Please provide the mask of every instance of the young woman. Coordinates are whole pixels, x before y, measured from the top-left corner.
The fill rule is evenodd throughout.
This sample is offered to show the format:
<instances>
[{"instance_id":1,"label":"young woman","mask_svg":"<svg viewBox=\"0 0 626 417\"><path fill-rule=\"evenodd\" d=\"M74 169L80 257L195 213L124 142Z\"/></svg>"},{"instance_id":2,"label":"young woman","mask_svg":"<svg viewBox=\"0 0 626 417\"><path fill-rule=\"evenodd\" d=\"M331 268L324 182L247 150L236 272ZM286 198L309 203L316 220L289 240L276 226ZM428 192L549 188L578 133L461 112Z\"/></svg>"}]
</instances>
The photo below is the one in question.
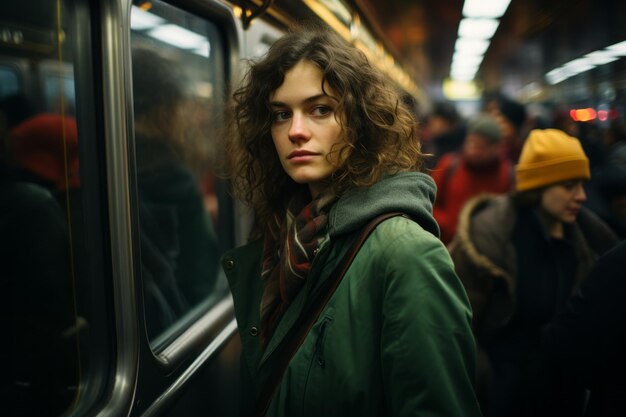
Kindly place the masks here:
<instances>
[{"instance_id":1,"label":"young woman","mask_svg":"<svg viewBox=\"0 0 626 417\"><path fill-rule=\"evenodd\" d=\"M251 206L256 220L252 243L227 253L222 260L232 290L243 349L241 364L245 388L243 413L275 416L402 416L427 414L434 416L479 416L472 384L474 377L474 341L471 333L469 303L446 250L438 238L438 228L431 214L435 188L429 176L418 171L422 162L415 120L401 103L399 94L362 53L335 34L322 30L301 30L277 40L263 60L252 65L241 87L235 92L228 154L232 160L234 190ZM284 354L301 317L309 308L362 228L379 215L398 211L407 214L383 221L365 241L339 285L292 357ZM285 361L286 369L276 377L268 376ZM269 399L265 405L259 398L269 394ZM272 377L278 381L270 390Z\"/></svg>"},{"instance_id":2,"label":"young woman","mask_svg":"<svg viewBox=\"0 0 626 417\"><path fill-rule=\"evenodd\" d=\"M526 141L516 168L516 190L513 194L498 196L481 196L469 201L461 212L457 234L449 248L457 271L468 293L474 314L474 327L479 347L479 395L485 416L501 416L580 415L580 391L570 385L564 373L552 373L550 379L539 366L541 330L565 304L597 258L617 242L616 236L599 218L582 206L586 198L583 183L590 178L589 162L578 140L557 129L532 130Z\"/></svg>"}]
</instances>

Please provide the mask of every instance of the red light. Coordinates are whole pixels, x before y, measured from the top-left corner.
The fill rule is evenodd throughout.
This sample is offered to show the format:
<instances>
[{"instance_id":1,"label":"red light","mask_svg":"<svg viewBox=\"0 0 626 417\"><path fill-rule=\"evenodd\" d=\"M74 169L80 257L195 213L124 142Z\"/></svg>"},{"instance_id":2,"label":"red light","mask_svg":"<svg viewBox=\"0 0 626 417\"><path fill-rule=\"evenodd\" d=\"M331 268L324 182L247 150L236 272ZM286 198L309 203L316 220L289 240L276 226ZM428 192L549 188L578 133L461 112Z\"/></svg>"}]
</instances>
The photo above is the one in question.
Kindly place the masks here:
<instances>
[{"instance_id":1,"label":"red light","mask_svg":"<svg viewBox=\"0 0 626 417\"><path fill-rule=\"evenodd\" d=\"M608 111L604 110L600 110L596 113L598 113L598 119L602 121L606 121L608 118Z\"/></svg>"},{"instance_id":2,"label":"red light","mask_svg":"<svg viewBox=\"0 0 626 417\"><path fill-rule=\"evenodd\" d=\"M584 109L574 109L570 111L570 116L574 121L587 122L596 119L597 115L596 111L592 108L588 108Z\"/></svg>"},{"instance_id":3,"label":"red light","mask_svg":"<svg viewBox=\"0 0 626 417\"><path fill-rule=\"evenodd\" d=\"M586 122L595 119L596 115L596 113L593 109L587 108L585 109L580 109L576 110L576 116L578 120L582 122Z\"/></svg>"}]
</instances>

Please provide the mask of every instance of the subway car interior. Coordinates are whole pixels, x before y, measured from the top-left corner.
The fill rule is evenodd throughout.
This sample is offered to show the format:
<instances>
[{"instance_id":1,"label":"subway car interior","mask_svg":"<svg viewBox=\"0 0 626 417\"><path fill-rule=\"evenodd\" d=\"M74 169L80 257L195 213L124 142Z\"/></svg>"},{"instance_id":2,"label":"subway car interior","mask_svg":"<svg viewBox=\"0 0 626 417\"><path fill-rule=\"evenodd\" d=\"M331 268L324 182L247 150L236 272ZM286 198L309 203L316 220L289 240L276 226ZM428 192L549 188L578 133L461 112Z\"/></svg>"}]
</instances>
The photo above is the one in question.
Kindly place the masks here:
<instances>
[{"instance_id":1,"label":"subway car interior","mask_svg":"<svg viewBox=\"0 0 626 417\"><path fill-rule=\"evenodd\" d=\"M448 102L466 119L484 110L492 97L504 96L526 106L525 128L574 125L601 152L609 131L626 139L626 2L614 0L464 0L31 0L0 3L0 246L5 366L0 414L7 416L238 416L240 343L229 288L219 260L224 251L246 242L252 221L249 211L229 193L229 183L219 175L224 139L224 111L250 60L263 56L274 40L301 22L312 21L326 25L356 46L391 79L411 104L429 150L427 122L437 103ZM623 193L614 210L622 227L626 222L626 205Z\"/></svg>"}]
</instances>

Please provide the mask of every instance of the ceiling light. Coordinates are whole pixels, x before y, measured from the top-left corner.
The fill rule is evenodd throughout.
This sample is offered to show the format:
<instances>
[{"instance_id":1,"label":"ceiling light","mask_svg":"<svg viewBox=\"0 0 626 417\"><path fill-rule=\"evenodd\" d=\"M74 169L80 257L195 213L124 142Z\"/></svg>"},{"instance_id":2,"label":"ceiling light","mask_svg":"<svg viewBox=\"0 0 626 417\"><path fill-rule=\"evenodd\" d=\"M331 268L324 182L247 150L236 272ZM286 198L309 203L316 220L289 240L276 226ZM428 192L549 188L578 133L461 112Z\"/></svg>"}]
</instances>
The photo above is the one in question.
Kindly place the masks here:
<instances>
[{"instance_id":1,"label":"ceiling light","mask_svg":"<svg viewBox=\"0 0 626 417\"><path fill-rule=\"evenodd\" d=\"M609 46L605 49L610 51L616 55L626 55L626 41L622 41L622 42Z\"/></svg>"},{"instance_id":2,"label":"ceiling light","mask_svg":"<svg viewBox=\"0 0 626 417\"><path fill-rule=\"evenodd\" d=\"M499 21L494 19L479 18L465 18L460 21L458 32L458 37L477 39L491 39L495 33L499 25Z\"/></svg>"},{"instance_id":3,"label":"ceiling light","mask_svg":"<svg viewBox=\"0 0 626 417\"><path fill-rule=\"evenodd\" d=\"M591 65L601 65L609 63L619 59L619 58L609 51L595 51L584 56L583 58L587 60Z\"/></svg>"},{"instance_id":4,"label":"ceiling light","mask_svg":"<svg viewBox=\"0 0 626 417\"><path fill-rule=\"evenodd\" d=\"M483 60L484 56L480 55L462 54L458 52L455 52L452 58L452 64L453 66L458 63L461 63L465 65L479 65Z\"/></svg>"},{"instance_id":5,"label":"ceiling light","mask_svg":"<svg viewBox=\"0 0 626 417\"><path fill-rule=\"evenodd\" d=\"M512 0L465 0L463 7L463 16L470 17L488 17L496 19L501 18Z\"/></svg>"},{"instance_id":6,"label":"ceiling light","mask_svg":"<svg viewBox=\"0 0 626 417\"><path fill-rule=\"evenodd\" d=\"M476 84L469 79L464 80L462 79L449 79L444 81L442 90L444 94L448 99L456 101L459 100L477 100L480 96L480 92Z\"/></svg>"},{"instance_id":7,"label":"ceiling light","mask_svg":"<svg viewBox=\"0 0 626 417\"><path fill-rule=\"evenodd\" d=\"M148 34L152 37L182 49L193 49L202 48L206 40L206 38L196 33L173 24L169 24L153 28Z\"/></svg>"},{"instance_id":8,"label":"ceiling light","mask_svg":"<svg viewBox=\"0 0 626 417\"><path fill-rule=\"evenodd\" d=\"M210 43L206 40L205 40L202 45L201 45L193 50L192 52L198 55L208 58L210 57Z\"/></svg>"},{"instance_id":9,"label":"ceiling light","mask_svg":"<svg viewBox=\"0 0 626 417\"><path fill-rule=\"evenodd\" d=\"M458 38L455 44L455 50L465 54L483 55L489 47L489 41L484 40L480 39Z\"/></svg>"},{"instance_id":10,"label":"ceiling light","mask_svg":"<svg viewBox=\"0 0 626 417\"><path fill-rule=\"evenodd\" d=\"M583 58L578 58L567 63L563 65L563 69L570 72L574 75L587 71L595 67L587 60Z\"/></svg>"},{"instance_id":11,"label":"ceiling light","mask_svg":"<svg viewBox=\"0 0 626 417\"><path fill-rule=\"evenodd\" d=\"M463 8L463 15L468 17L500 18L506 11L511 0L465 0Z\"/></svg>"},{"instance_id":12,"label":"ceiling light","mask_svg":"<svg viewBox=\"0 0 626 417\"><path fill-rule=\"evenodd\" d=\"M136 30L144 30L152 28L157 26L165 22L165 20L157 16L152 13L145 11L135 6L131 6L131 29Z\"/></svg>"},{"instance_id":13,"label":"ceiling light","mask_svg":"<svg viewBox=\"0 0 626 417\"><path fill-rule=\"evenodd\" d=\"M347 6L340 0L321 0L320 2L346 25L350 24L352 20L352 14Z\"/></svg>"},{"instance_id":14,"label":"ceiling light","mask_svg":"<svg viewBox=\"0 0 626 417\"><path fill-rule=\"evenodd\" d=\"M472 79L476 76L477 69L469 68L452 68L450 72L451 77L457 79Z\"/></svg>"}]
</instances>

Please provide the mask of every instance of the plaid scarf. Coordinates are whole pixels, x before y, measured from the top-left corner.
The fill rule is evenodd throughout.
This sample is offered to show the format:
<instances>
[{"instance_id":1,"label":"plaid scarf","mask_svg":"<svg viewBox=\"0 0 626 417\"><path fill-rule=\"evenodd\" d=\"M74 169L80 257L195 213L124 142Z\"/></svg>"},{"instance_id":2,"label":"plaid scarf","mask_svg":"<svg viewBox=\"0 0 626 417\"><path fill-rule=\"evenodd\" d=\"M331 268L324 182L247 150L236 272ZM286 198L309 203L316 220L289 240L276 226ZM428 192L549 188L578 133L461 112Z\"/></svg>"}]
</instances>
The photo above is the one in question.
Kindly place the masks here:
<instances>
[{"instance_id":1,"label":"plaid scarf","mask_svg":"<svg viewBox=\"0 0 626 417\"><path fill-rule=\"evenodd\" d=\"M284 217L276 215L267 227L264 243L261 278L265 284L260 306L261 324L260 342L264 349L284 312L304 285L306 279L318 247L325 236L327 221L327 209L331 203L335 201L335 195L322 195L317 199L307 202L309 198L308 189L295 195L289 202Z\"/></svg>"}]
</instances>

